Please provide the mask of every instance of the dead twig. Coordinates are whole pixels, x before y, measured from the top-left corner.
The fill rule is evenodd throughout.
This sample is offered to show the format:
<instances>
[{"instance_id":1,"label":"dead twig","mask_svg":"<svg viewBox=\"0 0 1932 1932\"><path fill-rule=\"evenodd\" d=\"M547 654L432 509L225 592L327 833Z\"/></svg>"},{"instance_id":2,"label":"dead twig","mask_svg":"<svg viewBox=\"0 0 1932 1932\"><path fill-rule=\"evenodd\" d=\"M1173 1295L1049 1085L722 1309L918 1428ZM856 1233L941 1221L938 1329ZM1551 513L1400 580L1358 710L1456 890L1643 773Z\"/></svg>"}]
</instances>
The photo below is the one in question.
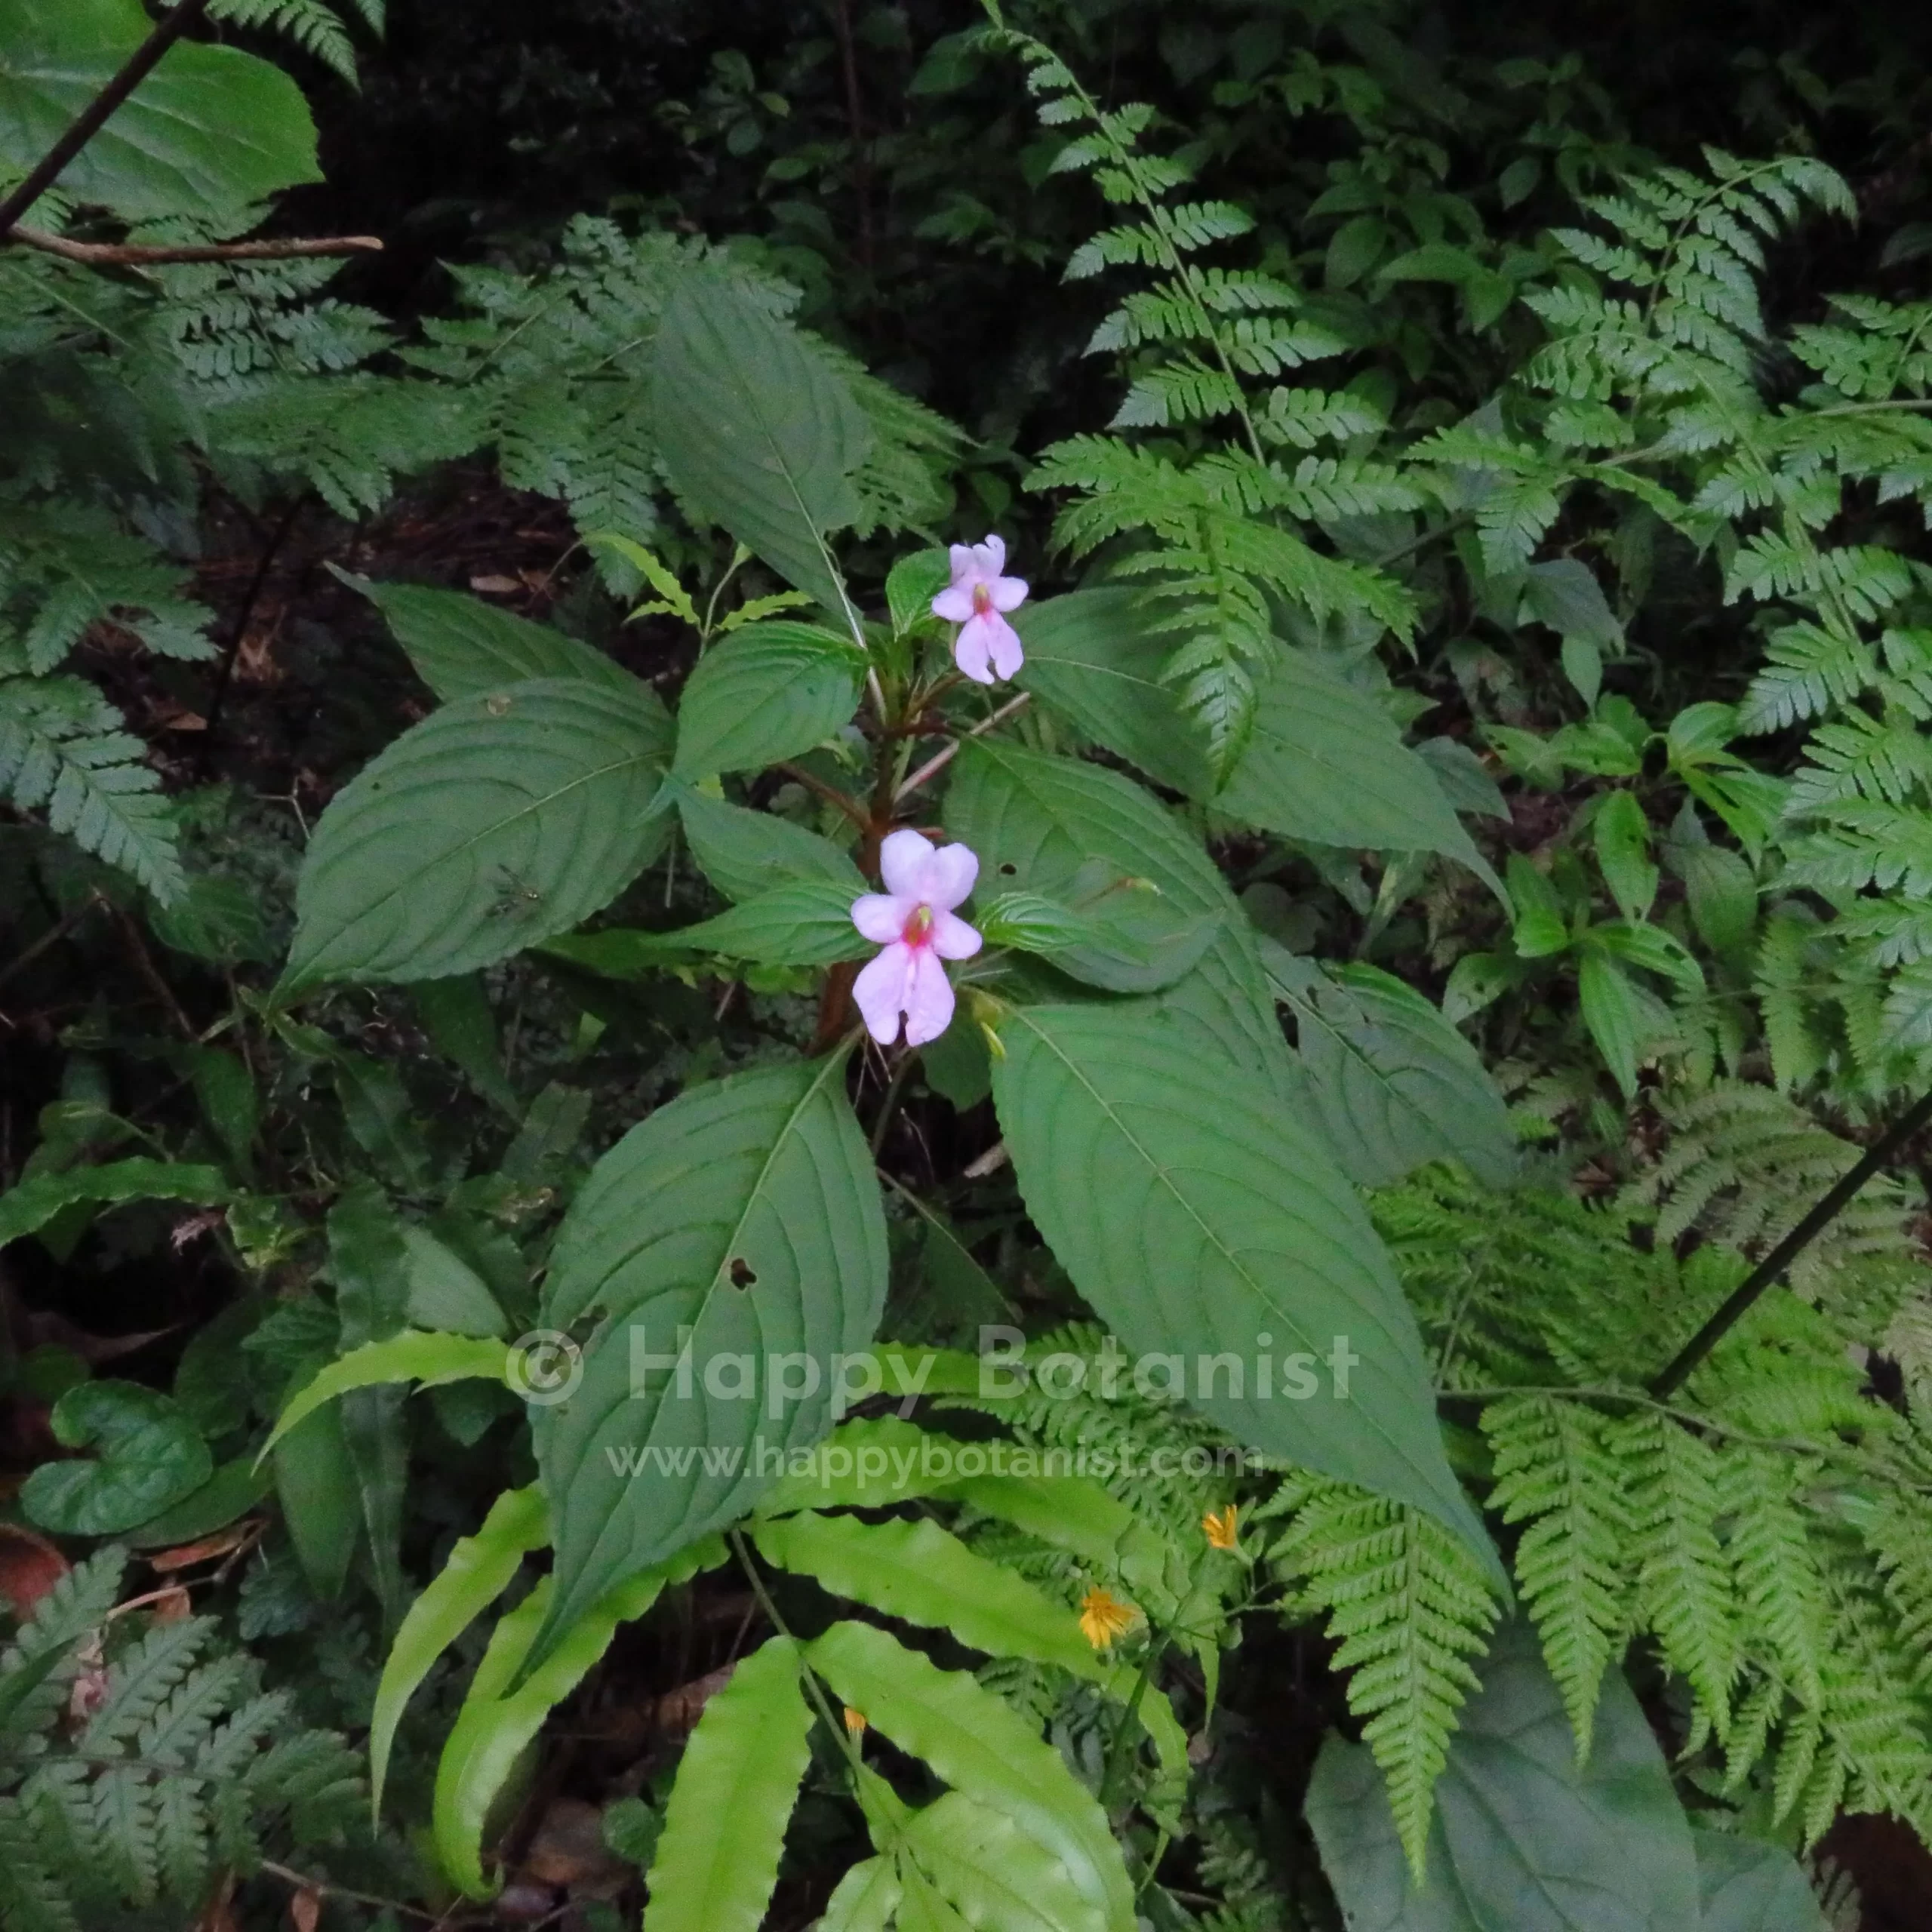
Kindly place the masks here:
<instances>
[{"instance_id":1,"label":"dead twig","mask_svg":"<svg viewBox=\"0 0 1932 1932\"><path fill-rule=\"evenodd\" d=\"M85 242L17 225L5 231L5 240L90 267L144 267L164 265L335 257L381 252L385 245L377 238L363 235L165 246Z\"/></svg>"}]
</instances>

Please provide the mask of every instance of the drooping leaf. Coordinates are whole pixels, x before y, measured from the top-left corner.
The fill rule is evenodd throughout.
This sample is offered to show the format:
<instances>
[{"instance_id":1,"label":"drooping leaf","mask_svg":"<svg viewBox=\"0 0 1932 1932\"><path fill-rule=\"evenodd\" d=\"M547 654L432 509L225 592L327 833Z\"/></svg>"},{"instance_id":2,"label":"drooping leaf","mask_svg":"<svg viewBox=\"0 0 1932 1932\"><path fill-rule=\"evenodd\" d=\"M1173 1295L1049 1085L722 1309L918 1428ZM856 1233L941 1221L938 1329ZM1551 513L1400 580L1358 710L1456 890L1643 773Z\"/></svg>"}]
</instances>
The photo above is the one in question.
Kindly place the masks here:
<instances>
[{"instance_id":1,"label":"drooping leaf","mask_svg":"<svg viewBox=\"0 0 1932 1932\"><path fill-rule=\"evenodd\" d=\"M832 879L848 887L854 897L869 890L850 857L823 836L771 813L755 811L686 789L679 792L678 814L693 856L711 883L729 900L743 902L798 877Z\"/></svg>"},{"instance_id":2,"label":"drooping leaf","mask_svg":"<svg viewBox=\"0 0 1932 1932\"><path fill-rule=\"evenodd\" d=\"M1583 1018L1604 1060L1627 1099L1635 1093L1639 1057L1656 1036L1663 1010L1635 984L1619 963L1603 949L1592 945L1583 950L1579 968L1579 989Z\"/></svg>"},{"instance_id":3,"label":"drooping leaf","mask_svg":"<svg viewBox=\"0 0 1932 1932\"><path fill-rule=\"evenodd\" d=\"M1263 1069L1285 1083L1288 1058L1250 929L1223 877L1194 838L1151 795L1116 773L1001 743L975 740L958 755L944 811L947 830L980 855L983 891L1031 891L1068 906L1103 931L1103 941L1056 954L1055 965L1093 983L1123 990L1166 984L1166 968L1192 952L1194 961L1169 1001L1182 1030L1216 1059ZM1121 884L1095 900L1096 866L1109 879L1146 881L1144 887ZM1197 950L1207 921L1217 921L1204 952Z\"/></svg>"},{"instance_id":4,"label":"drooping leaf","mask_svg":"<svg viewBox=\"0 0 1932 1932\"><path fill-rule=\"evenodd\" d=\"M1633 792L1619 789L1604 796L1591 826L1595 851L1604 881L1626 919L1635 922L1646 918L1659 888L1660 872L1649 856L1650 832L1644 813Z\"/></svg>"},{"instance_id":5,"label":"drooping leaf","mask_svg":"<svg viewBox=\"0 0 1932 1932\"><path fill-rule=\"evenodd\" d=\"M1419 1333L1383 1248L1348 1183L1286 1106L1254 1075L1199 1054L1155 1006L1124 1004L1023 1008L1004 1023L993 1080L998 1115L1029 1212L1084 1297L1134 1353L1177 1355L1185 1374L1206 1352L1232 1352L1244 1365L1241 1384L1219 1377L1208 1394L1189 1377L1186 1390L1199 1411L1252 1446L1417 1506L1463 1537L1506 1594L1500 1563L1445 1458ZM1262 1387L1256 1358L1264 1349L1313 1364L1352 1359L1346 1388L1337 1372L1303 1399Z\"/></svg>"},{"instance_id":6,"label":"drooping leaf","mask_svg":"<svg viewBox=\"0 0 1932 1932\"><path fill-rule=\"evenodd\" d=\"M629 694L639 689L639 679L604 654L550 627L536 624L471 595L411 584L376 583L344 574L344 580L376 605L423 680L443 703L506 689L515 683L538 679L577 679Z\"/></svg>"},{"instance_id":7,"label":"drooping leaf","mask_svg":"<svg viewBox=\"0 0 1932 1932\"><path fill-rule=\"evenodd\" d=\"M281 988L286 993L331 980L374 981L435 979L474 969L568 929L608 903L648 863L668 831L669 817L651 811L669 751L669 719L641 683L626 693L583 680L545 679L451 703L394 742L333 801L316 828L298 884L298 925Z\"/></svg>"},{"instance_id":8,"label":"drooping leaf","mask_svg":"<svg viewBox=\"0 0 1932 1932\"><path fill-rule=\"evenodd\" d=\"M714 519L792 583L844 620L861 645L863 635L832 560L827 535L856 521L860 505L850 478L871 447L871 430L844 380L791 326L773 317L752 292L722 274L707 269L687 274L667 304L652 354L652 420L660 455L678 494L703 515Z\"/></svg>"},{"instance_id":9,"label":"drooping leaf","mask_svg":"<svg viewBox=\"0 0 1932 1932\"><path fill-rule=\"evenodd\" d=\"M660 933L619 927L560 938L546 945L544 952L611 978L629 979L661 969L668 963L710 955L774 964L820 965L863 957L875 949L854 926L851 910L856 895L845 883L809 877L776 886L703 922Z\"/></svg>"},{"instance_id":10,"label":"drooping leaf","mask_svg":"<svg viewBox=\"0 0 1932 1932\"><path fill-rule=\"evenodd\" d=\"M1131 589L1101 589L1075 592L1023 607L1013 620L1025 646L1026 661L1017 681L1100 744L1136 765L1160 783L1193 797L1205 797L1212 789L1205 746L1199 731L1161 675L1175 646L1173 632L1157 628L1161 615L1158 605Z\"/></svg>"},{"instance_id":11,"label":"drooping leaf","mask_svg":"<svg viewBox=\"0 0 1932 1932\"><path fill-rule=\"evenodd\" d=\"M902 1853L968 1926L992 1932L1105 1932L1105 1915L1077 1890L1065 1864L1008 1814L952 1791L915 1814L901 1841Z\"/></svg>"},{"instance_id":12,"label":"drooping leaf","mask_svg":"<svg viewBox=\"0 0 1932 1932\"><path fill-rule=\"evenodd\" d=\"M557 1603L545 1643L618 1578L666 1559L693 1539L740 1515L774 1478L787 1451L816 1441L829 1426L835 1358L867 1348L883 1306L888 1268L884 1218L871 1156L844 1095L842 1056L764 1069L693 1089L651 1115L602 1158L572 1205L553 1251L543 1309L545 1325L568 1333L600 1318L584 1349L583 1383L566 1401L542 1411L534 1422L537 1460L555 1521ZM799 1358L774 1386L781 1356Z\"/></svg>"},{"instance_id":13,"label":"drooping leaf","mask_svg":"<svg viewBox=\"0 0 1932 1932\"><path fill-rule=\"evenodd\" d=\"M863 656L849 640L808 623L781 620L748 626L711 648L694 669L680 697L673 774L691 780L723 772L758 770L812 749L850 721L865 666Z\"/></svg>"},{"instance_id":14,"label":"drooping leaf","mask_svg":"<svg viewBox=\"0 0 1932 1932\"><path fill-rule=\"evenodd\" d=\"M299 88L270 63L227 48L177 44L58 177L59 190L76 202L103 205L132 220L241 210L296 184L319 180L315 128ZM153 24L137 0L0 0L0 165L24 173L45 155L148 37Z\"/></svg>"},{"instance_id":15,"label":"drooping leaf","mask_svg":"<svg viewBox=\"0 0 1932 1932\"><path fill-rule=\"evenodd\" d=\"M1802 1869L1788 1850L1757 1840L1706 1830L1692 1832L1702 1904L1701 1932L1826 1932L1827 1921Z\"/></svg>"},{"instance_id":16,"label":"drooping leaf","mask_svg":"<svg viewBox=\"0 0 1932 1932\"><path fill-rule=\"evenodd\" d=\"M276 1491L282 1514L303 1571L315 1594L325 1601L340 1596L361 1528L362 1516L355 1470L350 1458L339 1408L329 1406L307 1417L278 1444L273 1455Z\"/></svg>"},{"instance_id":17,"label":"drooping leaf","mask_svg":"<svg viewBox=\"0 0 1932 1932\"><path fill-rule=\"evenodd\" d=\"M547 1510L535 1484L498 1496L477 1534L458 1540L441 1570L432 1578L404 1617L385 1660L371 1712L369 1743L372 1815L378 1815L395 1730L409 1700L439 1657L475 1617L509 1586L527 1552L546 1544L549 1535Z\"/></svg>"},{"instance_id":18,"label":"drooping leaf","mask_svg":"<svg viewBox=\"0 0 1932 1932\"><path fill-rule=\"evenodd\" d=\"M219 1168L137 1158L33 1175L0 1197L0 1247L39 1229L71 1206L83 1201L106 1205L143 1199L180 1200L202 1205L225 1201L233 1191Z\"/></svg>"},{"instance_id":19,"label":"drooping leaf","mask_svg":"<svg viewBox=\"0 0 1932 1932\"><path fill-rule=\"evenodd\" d=\"M309 1415L352 1390L408 1382L426 1389L471 1377L503 1380L510 1352L506 1343L494 1337L405 1331L385 1340L363 1344L327 1365L289 1398L261 1453L264 1457Z\"/></svg>"},{"instance_id":20,"label":"drooping leaf","mask_svg":"<svg viewBox=\"0 0 1932 1932\"><path fill-rule=\"evenodd\" d=\"M799 1648L790 1638L777 1635L737 1665L724 1687L708 1700L680 1762L648 1883L654 1932L758 1932L777 1878L786 1830L808 1761L811 1714L801 1686Z\"/></svg>"},{"instance_id":21,"label":"drooping leaf","mask_svg":"<svg viewBox=\"0 0 1932 1932\"><path fill-rule=\"evenodd\" d=\"M1427 761L1405 744L1385 709L1306 652L1284 651L1258 694L1251 741L1214 804L1230 816L1286 836L1341 848L1434 851L1453 857L1487 878L1489 869L1451 808Z\"/></svg>"},{"instance_id":22,"label":"drooping leaf","mask_svg":"<svg viewBox=\"0 0 1932 1932\"><path fill-rule=\"evenodd\" d=\"M1010 1707L965 1673L944 1672L879 1629L846 1620L838 1623L805 1647L808 1660L844 1700L903 1749L924 1760L942 1780L966 1797L1008 1818L1062 1862L1076 1891L1105 1932L1134 1932L1134 1893L1118 1847L1100 1805L1073 1778L1058 1753Z\"/></svg>"},{"instance_id":23,"label":"drooping leaf","mask_svg":"<svg viewBox=\"0 0 1932 1932\"><path fill-rule=\"evenodd\" d=\"M1102 1674L1075 1615L1011 1571L978 1555L934 1521L899 1519L872 1525L853 1517L808 1512L758 1525L753 1537L760 1553L779 1567L814 1575L832 1595L848 1598L904 1620L949 1630L963 1644L990 1654L1054 1664L1082 1677Z\"/></svg>"},{"instance_id":24,"label":"drooping leaf","mask_svg":"<svg viewBox=\"0 0 1932 1932\"><path fill-rule=\"evenodd\" d=\"M1269 945L1263 952L1277 992L1296 1014L1300 1054L1315 1113L1310 1123L1349 1179L1364 1186L1386 1186L1431 1160L1456 1157L1491 1186L1506 1183L1515 1169L1515 1145L1503 1099L1473 1048L1420 992L1373 966L1343 964L1325 970Z\"/></svg>"},{"instance_id":25,"label":"drooping leaf","mask_svg":"<svg viewBox=\"0 0 1932 1932\"><path fill-rule=\"evenodd\" d=\"M20 1493L21 1506L31 1521L44 1528L67 1535L109 1536L132 1529L197 1491L214 1474L213 1457L200 1432L171 1397L130 1382L100 1380L81 1383L55 1402L50 1420L53 1435L64 1447L94 1450L92 1457L45 1462L29 1474Z\"/></svg>"},{"instance_id":26,"label":"drooping leaf","mask_svg":"<svg viewBox=\"0 0 1932 1932\"><path fill-rule=\"evenodd\" d=\"M1429 1838L1427 1884L1414 1890L1379 1774L1367 1748L1330 1736L1318 1758L1305 1811L1349 1924L1359 1932L1683 1932L1699 1924L1698 1869L1690 1829L1649 1724L1620 1674L1611 1674L1598 1706L1591 1760L1579 1771L1568 1719L1527 1626L1518 1621L1501 1630L1482 1669L1483 1690L1467 1706L1437 1792L1437 1815Z\"/></svg>"}]
</instances>

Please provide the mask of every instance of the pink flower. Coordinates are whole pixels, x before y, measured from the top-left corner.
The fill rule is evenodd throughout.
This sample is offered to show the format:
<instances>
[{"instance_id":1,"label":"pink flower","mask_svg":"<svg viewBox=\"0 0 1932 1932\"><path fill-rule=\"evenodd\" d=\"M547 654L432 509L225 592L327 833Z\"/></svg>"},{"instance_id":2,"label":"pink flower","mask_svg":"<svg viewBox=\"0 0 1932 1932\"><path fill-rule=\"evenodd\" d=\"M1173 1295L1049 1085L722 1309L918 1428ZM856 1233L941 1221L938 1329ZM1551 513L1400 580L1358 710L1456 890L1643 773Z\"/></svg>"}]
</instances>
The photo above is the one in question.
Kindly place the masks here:
<instances>
[{"instance_id":1,"label":"pink flower","mask_svg":"<svg viewBox=\"0 0 1932 1932\"><path fill-rule=\"evenodd\" d=\"M852 990L869 1032L883 1045L897 1039L903 1014L907 1045L918 1046L940 1037L952 1018L955 1000L941 960L969 958L981 949L982 935L952 912L974 889L980 862L971 849L958 843L937 849L917 831L907 828L891 832L883 842L879 860L886 893L861 896L852 906L852 921L863 936L884 949L858 975Z\"/></svg>"},{"instance_id":2,"label":"pink flower","mask_svg":"<svg viewBox=\"0 0 1932 1932\"><path fill-rule=\"evenodd\" d=\"M1001 537L992 534L977 546L954 545L950 549L952 583L934 598L931 607L935 616L962 626L954 642L955 663L962 674L984 685L1015 675L1024 660L1020 638L1001 614L1017 609L1029 594L1026 581L1003 575L1006 549Z\"/></svg>"}]
</instances>

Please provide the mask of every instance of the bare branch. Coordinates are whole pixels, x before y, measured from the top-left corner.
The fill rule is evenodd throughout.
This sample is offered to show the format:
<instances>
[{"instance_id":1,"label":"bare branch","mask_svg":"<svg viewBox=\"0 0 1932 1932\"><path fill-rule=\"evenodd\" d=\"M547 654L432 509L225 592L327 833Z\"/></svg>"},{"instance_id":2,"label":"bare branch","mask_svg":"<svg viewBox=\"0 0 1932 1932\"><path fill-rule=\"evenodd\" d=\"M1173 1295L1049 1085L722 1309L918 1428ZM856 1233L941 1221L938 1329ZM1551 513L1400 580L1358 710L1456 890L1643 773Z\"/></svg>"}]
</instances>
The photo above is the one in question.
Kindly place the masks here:
<instances>
[{"instance_id":1,"label":"bare branch","mask_svg":"<svg viewBox=\"0 0 1932 1932\"><path fill-rule=\"evenodd\" d=\"M159 246L82 242L17 225L5 233L7 242L35 249L88 266L106 267L345 257L382 251L384 244L377 238L361 235L287 240L265 240L232 243Z\"/></svg>"}]
</instances>

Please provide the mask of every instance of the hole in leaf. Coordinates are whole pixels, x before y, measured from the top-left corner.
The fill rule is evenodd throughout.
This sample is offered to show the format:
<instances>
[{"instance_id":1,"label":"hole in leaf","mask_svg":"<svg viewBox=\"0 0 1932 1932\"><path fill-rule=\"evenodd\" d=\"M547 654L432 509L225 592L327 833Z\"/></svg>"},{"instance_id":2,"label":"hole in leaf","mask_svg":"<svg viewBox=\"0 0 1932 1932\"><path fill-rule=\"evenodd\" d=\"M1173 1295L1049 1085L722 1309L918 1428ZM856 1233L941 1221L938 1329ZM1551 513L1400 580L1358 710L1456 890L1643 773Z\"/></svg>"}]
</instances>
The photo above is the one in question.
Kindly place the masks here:
<instances>
[{"instance_id":1,"label":"hole in leaf","mask_svg":"<svg viewBox=\"0 0 1932 1932\"><path fill-rule=\"evenodd\" d=\"M733 1285L742 1290L755 1284L758 1278L755 1272L743 1257L734 1257L729 1265L729 1278Z\"/></svg>"},{"instance_id":2,"label":"hole in leaf","mask_svg":"<svg viewBox=\"0 0 1932 1932\"><path fill-rule=\"evenodd\" d=\"M1017 865L1012 862L1004 862L1001 864L998 869L1001 875L1011 876L1017 875Z\"/></svg>"}]
</instances>

